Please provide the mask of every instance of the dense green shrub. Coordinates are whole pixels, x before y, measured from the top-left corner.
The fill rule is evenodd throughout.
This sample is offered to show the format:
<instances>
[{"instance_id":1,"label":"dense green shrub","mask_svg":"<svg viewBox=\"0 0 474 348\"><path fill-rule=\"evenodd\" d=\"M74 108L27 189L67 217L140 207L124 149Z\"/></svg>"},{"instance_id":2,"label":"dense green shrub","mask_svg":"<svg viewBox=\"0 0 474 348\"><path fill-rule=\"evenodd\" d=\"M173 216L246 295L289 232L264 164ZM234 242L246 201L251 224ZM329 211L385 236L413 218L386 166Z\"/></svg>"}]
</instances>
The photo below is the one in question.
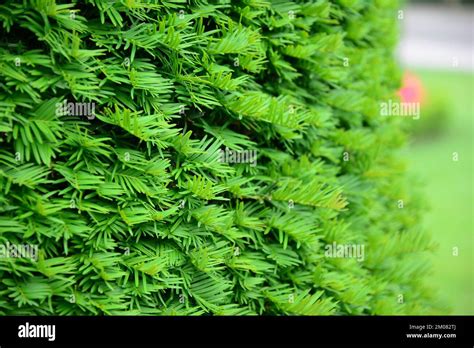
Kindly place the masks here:
<instances>
[{"instance_id":1,"label":"dense green shrub","mask_svg":"<svg viewBox=\"0 0 474 348\"><path fill-rule=\"evenodd\" d=\"M428 266L422 258L432 245L420 227L420 213L423 207L406 178L403 165L395 152L405 141L396 118L379 116L379 102L393 98L401 77L392 56L397 37L398 2L393 0L243 1L170 0L74 1L8 1L0 6L2 38L0 46L0 228L0 313L5 314L262 314L378 314L429 313L432 309L431 294L422 282ZM335 244L364 246L364 257L330 257L326 250ZM19 254L20 245L30 246L30 254ZM235 155L254 154L258 157L239 158Z\"/></svg>"}]
</instances>

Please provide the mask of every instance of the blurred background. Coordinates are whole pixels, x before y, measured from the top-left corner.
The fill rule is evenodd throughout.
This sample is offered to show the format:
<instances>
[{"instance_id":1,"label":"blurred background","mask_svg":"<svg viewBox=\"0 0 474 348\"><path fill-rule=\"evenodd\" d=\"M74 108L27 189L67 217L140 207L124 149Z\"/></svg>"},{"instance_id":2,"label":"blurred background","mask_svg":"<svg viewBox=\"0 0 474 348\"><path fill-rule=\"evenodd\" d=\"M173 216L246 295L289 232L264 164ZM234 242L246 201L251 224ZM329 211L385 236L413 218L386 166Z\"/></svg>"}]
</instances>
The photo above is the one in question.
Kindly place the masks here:
<instances>
[{"instance_id":1,"label":"blurred background","mask_svg":"<svg viewBox=\"0 0 474 348\"><path fill-rule=\"evenodd\" d=\"M410 130L410 145L406 151L406 157L409 161L410 171L422 182L429 206L425 221L425 228L429 229L438 247L433 257L433 273L429 276L433 286L439 290L438 297L447 307L441 314L474 315L474 269L473 186L473 170L474 66L474 1L420 0L406 2L403 11L403 17L400 21L402 38L398 50L398 58L404 70L404 84L400 92L401 100L420 102L420 118L416 120L409 118L405 119Z\"/></svg>"}]
</instances>

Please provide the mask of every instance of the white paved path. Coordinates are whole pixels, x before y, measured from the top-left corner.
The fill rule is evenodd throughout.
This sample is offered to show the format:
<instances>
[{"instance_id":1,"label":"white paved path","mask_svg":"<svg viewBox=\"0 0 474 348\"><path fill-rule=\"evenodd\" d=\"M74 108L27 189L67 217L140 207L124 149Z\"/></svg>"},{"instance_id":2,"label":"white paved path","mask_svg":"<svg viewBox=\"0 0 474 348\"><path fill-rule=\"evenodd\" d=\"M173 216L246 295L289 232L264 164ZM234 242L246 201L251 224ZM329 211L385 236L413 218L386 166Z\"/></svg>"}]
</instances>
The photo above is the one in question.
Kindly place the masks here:
<instances>
[{"instance_id":1,"label":"white paved path","mask_svg":"<svg viewBox=\"0 0 474 348\"><path fill-rule=\"evenodd\" d=\"M398 51L398 57L403 65L409 67L416 67L458 69L470 71L474 71L474 7L419 5L410 5L404 9L403 17L401 21L402 35Z\"/></svg>"}]
</instances>

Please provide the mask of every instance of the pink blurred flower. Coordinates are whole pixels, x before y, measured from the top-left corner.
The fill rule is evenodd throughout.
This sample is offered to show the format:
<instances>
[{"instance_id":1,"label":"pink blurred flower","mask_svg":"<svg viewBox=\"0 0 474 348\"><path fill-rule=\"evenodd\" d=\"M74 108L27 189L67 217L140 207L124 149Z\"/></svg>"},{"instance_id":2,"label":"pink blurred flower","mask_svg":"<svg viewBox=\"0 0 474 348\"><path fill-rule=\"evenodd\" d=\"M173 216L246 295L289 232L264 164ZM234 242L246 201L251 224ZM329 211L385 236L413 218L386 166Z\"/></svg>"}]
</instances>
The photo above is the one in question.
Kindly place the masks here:
<instances>
[{"instance_id":1,"label":"pink blurred flower","mask_svg":"<svg viewBox=\"0 0 474 348\"><path fill-rule=\"evenodd\" d=\"M422 83L419 77L414 74L410 72L405 72L403 78L403 83L401 88L398 92L402 102L413 103L418 103L423 104L425 97L425 91Z\"/></svg>"}]
</instances>

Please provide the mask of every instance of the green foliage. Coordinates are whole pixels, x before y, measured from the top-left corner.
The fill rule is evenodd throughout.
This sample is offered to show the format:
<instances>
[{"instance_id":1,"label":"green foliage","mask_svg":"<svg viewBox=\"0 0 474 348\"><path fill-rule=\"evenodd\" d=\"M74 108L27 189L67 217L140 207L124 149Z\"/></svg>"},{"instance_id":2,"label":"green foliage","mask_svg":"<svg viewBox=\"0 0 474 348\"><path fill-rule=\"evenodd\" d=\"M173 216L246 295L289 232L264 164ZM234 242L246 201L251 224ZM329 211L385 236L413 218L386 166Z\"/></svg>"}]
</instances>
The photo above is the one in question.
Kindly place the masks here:
<instances>
[{"instance_id":1,"label":"green foliage","mask_svg":"<svg viewBox=\"0 0 474 348\"><path fill-rule=\"evenodd\" d=\"M405 140L396 119L378 116L378 103L393 97L400 75L392 56L396 37L397 1L334 1L324 0L302 1L88 0L69 3L51 0L6 1L0 7L1 35L0 62L0 244L29 244L39 247L38 260L23 258L0 258L0 314L119 315L232 315L277 314L298 315L430 313L434 303L422 280L427 268L422 258L433 246L418 225L423 204L412 190L395 151ZM364 261L325 257L325 245L335 242L365 245L366 255ZM220 161L224 147L231 151L257 150L256 164ZM83 107L80 113L59 109L63 102ZM404 200L403 210L396 202Z\"/></svg>"}]
</instances>

